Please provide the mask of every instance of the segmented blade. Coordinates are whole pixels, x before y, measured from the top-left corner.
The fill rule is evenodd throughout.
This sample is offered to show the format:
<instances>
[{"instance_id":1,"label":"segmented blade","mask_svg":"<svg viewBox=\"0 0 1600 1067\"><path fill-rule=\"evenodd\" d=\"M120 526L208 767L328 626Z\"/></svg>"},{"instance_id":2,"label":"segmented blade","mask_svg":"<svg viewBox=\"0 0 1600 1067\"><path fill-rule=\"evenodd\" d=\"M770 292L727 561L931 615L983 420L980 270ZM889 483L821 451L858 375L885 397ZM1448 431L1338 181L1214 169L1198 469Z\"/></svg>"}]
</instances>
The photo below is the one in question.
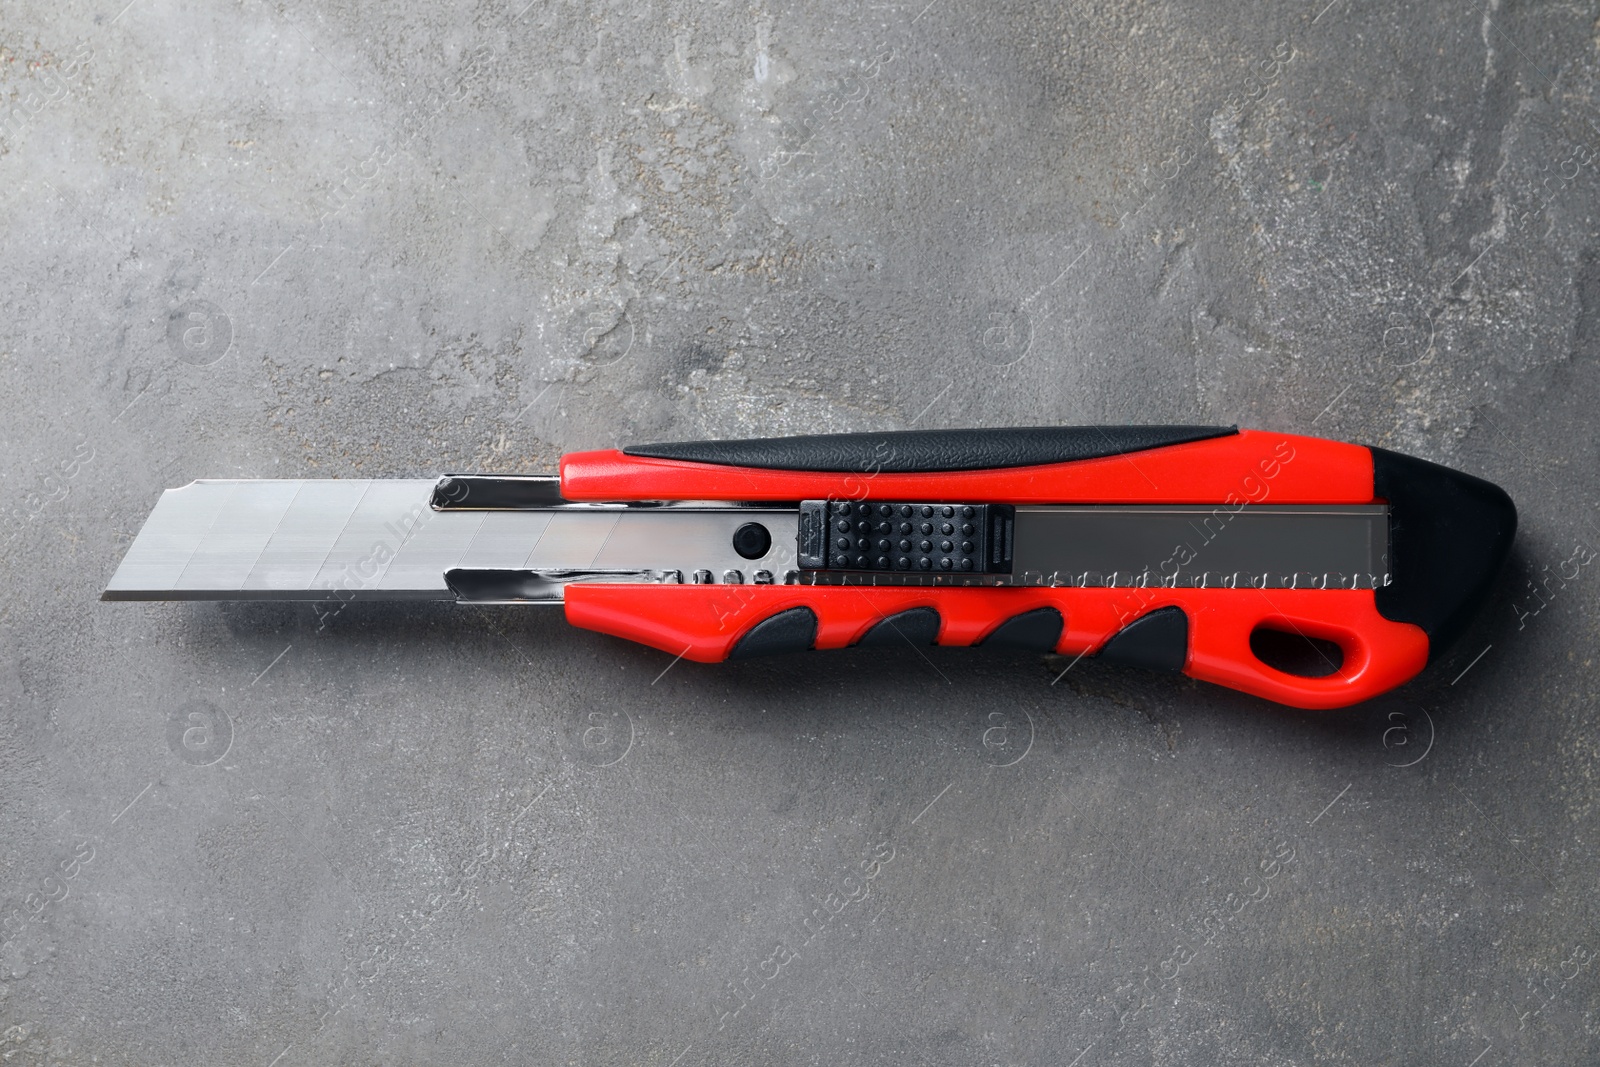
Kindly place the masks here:
<instances>
[{"instance_id":1,"label":"segmented blade","mask_svg":"<svg viewBox=\"0 0 1600 1067\"><path fill-rule=\"evenodd\" d=\"M1017 507L1003 534L1011 573L941 573L960 554L961 534L953 527L947 551L938 532L878 530L863 519L847 534L854 551L872 551L873 571L797 569L801 509L714 503L660 505L582 504L512 507L499 497L478 509L468 497L435 510L436 490L452 480L206 480L164 492L103 594L105 600L396 599L559 601L568 582L618 580L671 582L1114 587L1129 586L1369 589L1388 584L1388 513L1385 505L1061 505ZM766 528L770 547L754 560L735 551L735 531L753 522Z\"/></svg>"},{"instance_id":2,"label":"segmented blade","mask_svg":"<svg viewBox=\"0 0 1600 1067\"><path fill-rule=\"evenodd\" d=\"M721 508L640 509L617 506L569 505L533 510L435 510L428 505L437 480L203 480L164 493L102 595L105 600L195 600L458 599L446 580L446 571L601 572L611 570L678 572L690 581L698 570L709 572L713 580L754 580L760 570L779 577L794 566L794 511ZM754 520L784 531L760 560L743 559L732 548L733 531Z\"/></svg>"}]
</instances>

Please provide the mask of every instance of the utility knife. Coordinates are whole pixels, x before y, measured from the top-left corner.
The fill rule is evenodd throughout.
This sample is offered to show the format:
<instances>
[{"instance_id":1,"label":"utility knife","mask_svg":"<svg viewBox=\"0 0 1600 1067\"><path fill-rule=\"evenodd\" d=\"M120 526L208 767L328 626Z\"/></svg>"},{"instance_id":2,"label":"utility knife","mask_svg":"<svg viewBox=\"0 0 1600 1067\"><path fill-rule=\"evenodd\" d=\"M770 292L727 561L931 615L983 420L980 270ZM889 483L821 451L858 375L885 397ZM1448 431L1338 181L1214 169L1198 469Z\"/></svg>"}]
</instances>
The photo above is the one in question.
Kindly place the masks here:
<instances>
[{"instance_id":1,"label":"utility knife","mask_svg":"<svg viewBox=\"0 0 1600 1067\"><path fill-rule=\"evenodd\" d=\"M104 591L103 600L309 600L324 622L352 601L413 600L561 605L569 623L703 662L859 646L961 646L1033 650L1169 670L1299 708L1337 708L1371 698L1413 678L1459 634L1488 593L1515 535L1516 508L1504 490L1473 476L1376 447L1236 427L1096 426L884 432L647 445L565 454L558 475L451 475L422 479L201 480L163 493ZM1296 642L1315 655L1285 655Z\"/></svg>"}]
</instances>

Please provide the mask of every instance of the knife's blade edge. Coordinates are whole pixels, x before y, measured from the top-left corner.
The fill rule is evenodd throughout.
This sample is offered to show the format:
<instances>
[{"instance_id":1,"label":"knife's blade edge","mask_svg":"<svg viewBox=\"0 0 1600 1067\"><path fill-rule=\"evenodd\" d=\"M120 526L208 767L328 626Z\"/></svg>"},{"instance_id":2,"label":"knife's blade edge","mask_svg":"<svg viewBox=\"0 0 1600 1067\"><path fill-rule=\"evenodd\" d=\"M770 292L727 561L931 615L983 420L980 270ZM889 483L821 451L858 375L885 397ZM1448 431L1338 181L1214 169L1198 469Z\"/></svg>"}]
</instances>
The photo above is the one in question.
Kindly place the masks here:
<instances>
[{"instance_id":1,"label":"knife's blade edge","mask_svg":"<svg viewBox=\"0 0 1600 1067\"><path fill-rule=\"evenodd\" d=\"M244 602L293 602L318 603L409 601L454 601L458 598L448 590L417 589L407 590L344 589L334 588L216 590L194 589L108 589L101 593L100 600L104 602L190 602L213 601Z\"/></svg>"}]
</instances>

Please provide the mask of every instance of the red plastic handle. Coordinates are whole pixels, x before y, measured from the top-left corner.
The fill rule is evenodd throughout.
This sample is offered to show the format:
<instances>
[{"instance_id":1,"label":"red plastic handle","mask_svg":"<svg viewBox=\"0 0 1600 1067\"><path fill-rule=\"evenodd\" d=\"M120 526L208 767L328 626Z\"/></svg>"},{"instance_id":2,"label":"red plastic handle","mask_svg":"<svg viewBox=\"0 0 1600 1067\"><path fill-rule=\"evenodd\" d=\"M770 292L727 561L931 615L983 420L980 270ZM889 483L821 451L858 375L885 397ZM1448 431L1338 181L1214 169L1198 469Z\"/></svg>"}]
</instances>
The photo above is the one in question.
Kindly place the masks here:
<instances>
[{"instance_id":1,"label":"red plastic handle","mask_svg":"<svg viewBox=\"0 0 1600 1067\"><path fill-rule=\"evenodd\" d=\"M1509 551L1516 524L1515 506L1503 491L1481 479L1380 449L1295 435L1225 430L1106 455L1092 450L1073 460L978 469L935 470L947 442L954 453L977 432L916 445L933 459L897 457L889 435L825 439L801 439L786 453L781 442L736 442L719 452L694 444L673 459L611 450L569 454L562 461L561 495L572 501L661 500L796 501L813 499L987 503L1359 504L1385 501L1391 508L1389 568L1395 582L1379 590L841 586L739 585L660 586L573 584L566 591L566 616L574 625L626 638L699 661L720 661L737 652L850 647L888 616L917 608L937 611L937 645L979 645L1016 617L1049 608L1055 651L1067 655L1120 652L1111 642L1131 624L1165 608L1182 610L1181 638L1169 627L1177 612L1167 611L1159 643L1141 645L1145 662L1178 667L1192 677L1302 708L1335 708L1369 699L1412 678L1464 627ZM1333 673L1317 678L1288 673L1264 662L1252 648L1252 635L1263 628L1335 642L1344 659ZM981 454L1000 455L1032 431L991 431L1005 447ZM751 456L777 456L771 467L742 465ZM1079 442L1099 432L1090 428L1074 428ZM1016 455L1065 455L1021 449ZM1018 639L1016 629L994 643Z\"/></svg>"},{"instance_id":2,"label":"red plastic handle","mask_svg":"<svg viewBox=\"0 0 1600 1067\"><path fill-rule=\"evenodd\" d=\"M806 607L816 614L815 650L849 647L888 616L915 608L933 608L941 619L936 644L948 646L978 645L1009 618L1044 607L1059 610L1067 623L1053 651L1066 655L1095 652L1130 622L1162 607L1180 607L1189 618L1189 652L1183 671L1187 675L1296 707L1322 709L1341 707L1374 697L1414 677L1428 661L1428 638L1418 626L1386 620L1377 612L1371 590L976 588L923 588L776 586L681 586L578 584L567 587L565 616L572 625L621 637L702 662L721 662L754 626L791 608ZM1276 670L1255 656L1249 639L1258 626L1299 633L1337 643L1344 655L1341 667L1328 677L1303 677Z\"/></svg>"}]
</instances>

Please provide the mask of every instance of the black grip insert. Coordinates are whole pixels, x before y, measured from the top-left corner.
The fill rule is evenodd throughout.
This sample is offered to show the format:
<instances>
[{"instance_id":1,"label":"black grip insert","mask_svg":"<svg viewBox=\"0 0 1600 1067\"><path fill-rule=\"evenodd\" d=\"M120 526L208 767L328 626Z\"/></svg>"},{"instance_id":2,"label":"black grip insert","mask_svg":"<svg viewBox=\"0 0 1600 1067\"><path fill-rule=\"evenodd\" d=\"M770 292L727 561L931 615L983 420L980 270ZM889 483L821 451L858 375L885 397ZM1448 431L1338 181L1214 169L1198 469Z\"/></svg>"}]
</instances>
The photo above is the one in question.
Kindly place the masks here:
<instances>
[{"instance_id":1,"label":"black grip insert","mask_svg":"<svg viewBox=\"0 0 1600 1067\"><path fill-rule=\"evenodd\" d=\"M761 656L806 651L814 644L818 628L818 616L808 607L800 606L781 611L755 624L739 639L728 656L728 660L739 660Z\"/></svg>"},{"instance_id":2,"label":"black grip insert","mask_svg":"<svg viewBox=\"0 0 1600 1067\"><path fill-rule=\"evenodd\" d=\"M779 470L852 473L924 473L1018 467L1100 458L1237 434L1237 427L1161 425L1157 426L1097 426L893 431L725 441L664 443L628 446L623 452L635 456Z\"/></svg>"}]
</instances>

